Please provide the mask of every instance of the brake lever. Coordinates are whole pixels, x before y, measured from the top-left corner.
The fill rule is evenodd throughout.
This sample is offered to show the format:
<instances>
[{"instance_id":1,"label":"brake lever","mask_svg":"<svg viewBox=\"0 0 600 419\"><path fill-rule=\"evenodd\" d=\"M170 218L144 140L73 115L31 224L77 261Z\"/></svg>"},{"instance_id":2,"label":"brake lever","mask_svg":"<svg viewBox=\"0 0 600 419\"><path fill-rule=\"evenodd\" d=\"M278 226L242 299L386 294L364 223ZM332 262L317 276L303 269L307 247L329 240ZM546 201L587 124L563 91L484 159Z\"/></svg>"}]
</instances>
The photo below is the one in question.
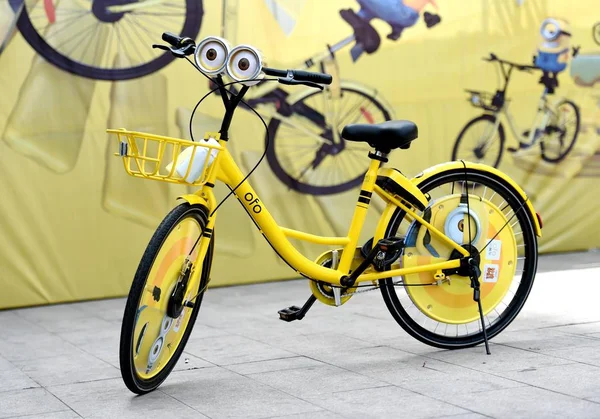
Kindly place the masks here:
<instances>
[{"instance_id":1,"label":"brake lever","mask_svg":"<svg viewBox=\"0 0 600 419\"><path fill-rule=\"evenodd\" d=\"M153 43L152 48L156 49L160 49L168 51L172 50L168 47L168 46L160 44L154 44Z\"/></svg>"},{"instance_id":2,"label":"brake lever","mask_svg":"<svg viewBox=\"0 0 600 419\"><path fill-rule=\"evenodd\" d=\"M322 90L324 89L324 87L316 83L305 81L300 81L288 78L280 78L279 81L281 84L290 85L304 85Z\"/></svg>"},{"instance_id":3,"label":"brake lever","mask_svg":"<svg viewBox=\"0 0 600 419\"><path fill-rule=\"evenodd\" d=\"M188 55L191 55L195 46L194 44L187 44L179 48L175 48L160 44L153 44L152 47L158 49L169 51L177 58L183 58Z\"/></svg>"}]
</instances>

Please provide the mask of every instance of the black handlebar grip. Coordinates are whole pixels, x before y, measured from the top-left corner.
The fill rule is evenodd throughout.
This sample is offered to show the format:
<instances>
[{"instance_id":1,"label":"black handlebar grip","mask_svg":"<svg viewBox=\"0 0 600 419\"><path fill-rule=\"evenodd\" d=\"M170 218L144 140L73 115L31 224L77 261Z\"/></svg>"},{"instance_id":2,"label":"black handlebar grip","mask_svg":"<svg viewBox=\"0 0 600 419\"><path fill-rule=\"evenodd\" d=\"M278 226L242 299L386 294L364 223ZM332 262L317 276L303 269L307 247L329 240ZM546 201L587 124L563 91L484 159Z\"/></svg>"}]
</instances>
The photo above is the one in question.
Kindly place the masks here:
<instances>
[{"instance_id":1,"label":"black handlebar grip","mask_svg":"<svg viewBox=\"0 0 600 419\"><path fill-rule=\"evenodd\" d=\"M283 78L287 77L288 72L285 70L274 69L274 68L263 67L263 71L266 75L276 77L281 77Z\"/></svg>"},{"instance_id":2,"label":"black handlebar grip","mask_svg":"<svg viewBox=\"0 0 600 419\"><path fill-rule=\"evenodd\" d=\"M177 35L170 32L166 32L162 34L162 39L166 42L170 44L174 47L179 47L180 44L183 39L183 38Z\"/></svg>"},{"instance_id":3,"label":"black handlebar grip","mask_svg":"<svg viewBox=\"0 0 600 419\"><path fill-rule=\"evenodd\" d=\"M310 72L301 70L293 70L292 72L295 80L302 81L312 82L314 83L328 85L332 83L332 76L328 74L314 72Z\"/></svg>"}]
</instances>

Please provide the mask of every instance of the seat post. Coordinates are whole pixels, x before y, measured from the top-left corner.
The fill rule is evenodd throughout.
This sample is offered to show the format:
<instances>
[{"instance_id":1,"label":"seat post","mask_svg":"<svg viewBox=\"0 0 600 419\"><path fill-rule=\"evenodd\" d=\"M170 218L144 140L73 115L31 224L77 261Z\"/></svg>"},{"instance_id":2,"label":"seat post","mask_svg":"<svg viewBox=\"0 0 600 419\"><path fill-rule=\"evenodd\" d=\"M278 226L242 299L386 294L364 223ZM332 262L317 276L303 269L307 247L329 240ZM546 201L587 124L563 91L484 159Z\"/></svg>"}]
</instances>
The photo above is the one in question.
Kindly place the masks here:
<instances>
[{"instance_id":1,"label":"seat post","mask_svg":"<svg viewBox=\"0 0 600 419\"><path fill-rule=\"evenodd\" d=\"M390 151L384 152L383 150L375 149L374 153L370 151L368 155L372 160L377 160L384 163L389 161L388 160L387 155L388 155Z\"/></svg>"}]
</instances>

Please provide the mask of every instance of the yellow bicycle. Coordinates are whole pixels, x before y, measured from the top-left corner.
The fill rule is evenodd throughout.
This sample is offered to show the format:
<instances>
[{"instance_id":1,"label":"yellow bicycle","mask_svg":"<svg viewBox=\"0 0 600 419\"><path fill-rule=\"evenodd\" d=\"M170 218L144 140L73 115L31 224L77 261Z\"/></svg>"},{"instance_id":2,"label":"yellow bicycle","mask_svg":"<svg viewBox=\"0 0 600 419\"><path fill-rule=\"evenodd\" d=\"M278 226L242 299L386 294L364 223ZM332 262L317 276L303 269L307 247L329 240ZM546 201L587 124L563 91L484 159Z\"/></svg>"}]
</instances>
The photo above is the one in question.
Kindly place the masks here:
<instances>
[{"instance_id":1,"label":"yellow bicycle","mask_svg":"<svg viewBox=\"0 0 600 419\"><path fill-rule=\"evenodd\" d=\"M229 127L235 110L250 86L268 77L285 84L302 84L322 89L333 80L329 75L296 70L279 70L263 67L260 56L254 48L243 45L232 49L220 38L208 37L196 45L193 40L165 33L162 38L172 46L157 45L182 58L194 54L197 69L215 80L226 108L220 131L206 134L203 140L191 141L119 129L107 130L118 138L119 150L127 173L136 177L198 186L198 192L180 197L184 202L173 209L157 228L140 262L126 304L120 339L120 362L123 379L132 392L142 394L154 390L166 379L183 351L199 312L203 296L209 283L215 238L215 226L218 205L212 190L216 181L226 183L257 227L279 256L299 274L309 280L311 295L302 307L293 306L279 311L280 318L286 321L301 320L316 300L331 306L343 305L360 292L379 289L390 312L403 329L420 341L439 348L458 349L485 343L488 352L488 340L506 328L521 310L532 287L537 265L537 237L541 235L541 221L523 190L503 173L489 166L462 161L449 162L429 168L412 179L406 178L399 170L381 167L393 149L407 149L418 134L417 125L408 121L389 121L376 125L362 124L348 125L340 132L345 141L366 142L371 146L369 167L362 183L347 237L323 237L279 226L247 179L237 166L227 148ZM361 245L358 241L372 199L377 197L386 204L372 239ZM303 256L290 242L290 237L332 247L313 261ZM236 94L229 92L221 77L223 71L243 86Z\"/></svg>"}]
</instances>

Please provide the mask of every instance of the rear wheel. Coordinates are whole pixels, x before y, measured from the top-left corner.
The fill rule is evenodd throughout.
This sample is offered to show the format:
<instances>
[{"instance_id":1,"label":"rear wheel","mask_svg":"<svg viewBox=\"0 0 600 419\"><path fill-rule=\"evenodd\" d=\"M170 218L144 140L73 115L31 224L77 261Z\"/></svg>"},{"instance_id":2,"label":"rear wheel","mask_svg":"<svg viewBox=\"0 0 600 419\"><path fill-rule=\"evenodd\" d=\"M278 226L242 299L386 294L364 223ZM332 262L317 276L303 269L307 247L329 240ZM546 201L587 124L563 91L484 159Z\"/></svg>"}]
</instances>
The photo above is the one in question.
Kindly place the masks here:
<instances>
[{"instance_id":1,"label":"rear wheel","mask_svg":"<svg viewBox=\"0 0 600 419\"><path fill-rule=\"evenodd\" d=\"M206 285L209 277L213 253L213 238L203 260L198 260L198 244L203 233L207 222L207 213L205 207L184 203L173 209L159 226L149 243L135 275L127 301L122 326L120 344L120 364L122 377L128 388L134 393L143 394L156 389L169 375L183 351L197 317ZM191 272L201 269L199 284L193 289L187 286ZM192 309L183 305L184 300L194 302ZM189 259L193 263L189 266L185 261Z\"/></svg>"},{"instance_id":2,"label":"rear wheel","mask_svg":"<svg viewBox=\"0 0 600 419\"><path fill-rule=\"evenodd\" d=\"M452 154L452 160L457 160L462 159L468 161L485 164L495 167L499 166L503 153L505 141L505 135L503 127L501 123L496 127L496 116L485 114L469 121L459 134L455 143Z\"/></svg>"},{"instance_id":3,"label":"rear wheel","mask_svg":"<svg viewBox=\"0 0 600 419\"><path fill-rule=\"evenodd\" d=\"M551 120L546 130L547 131L540 142L541 152L542 158L546 161L552 163L557 163L563 160L570 152L574 146L579 132L580 124L580 116L578 107L571 101L566 100L559 103L556 109L556 113Z\"/></svg>"},{"instance_id":4,"label":"rear wheel","mask_svg":"<svg viewBox=\"0 0 600 419\"><path fill-rule=\"evenodd\" d=\"M505 181L490 174L473 169L461 169L440 173L422 182L418 187L432 198L429 207L431 223L455 241L470 249L480 261L481 275L481 299L487 334L490 339L506 328L515 318L522 308L531 290L537 267L537 243L533 225L522 197ZM413 287L399 285L401 278L388 278L380 281L381 292L389 311L404 330L423 343L445 349L456 349L474 346L484 341L477 303L473 301L473 291L468 277L452 274L440 285L430 285L435 282L432 272L404 276L403 284L427 284ZM427 236L426 228L408 220L404 211L397 209L387 228L386 237L404 236L407 245L401 258L403 267L411 267L426 263L441 262L449 259L451 247L446 247L432 235ZM468 193L471 216L467 215L467 209L463 202ZM465 236L468 229L472 240Z\"/></svg>"}]
</instances>

